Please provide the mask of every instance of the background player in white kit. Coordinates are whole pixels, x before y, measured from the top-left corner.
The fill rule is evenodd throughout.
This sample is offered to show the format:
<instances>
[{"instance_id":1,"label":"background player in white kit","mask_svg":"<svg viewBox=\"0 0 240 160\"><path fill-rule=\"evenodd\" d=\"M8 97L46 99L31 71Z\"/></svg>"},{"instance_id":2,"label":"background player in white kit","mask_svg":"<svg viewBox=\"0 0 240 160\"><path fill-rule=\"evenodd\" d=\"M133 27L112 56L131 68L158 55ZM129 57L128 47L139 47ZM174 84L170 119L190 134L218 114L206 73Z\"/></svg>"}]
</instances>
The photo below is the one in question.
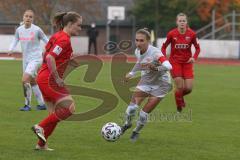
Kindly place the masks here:
<instances>
[{"instance_id":1,"label":"background player in white kit","mask_svg":"<svg viewBox=\"0 0 240 160\"><path fill-rule=\"evenodd\" d=\"M31 109L31 101L32 89L38 102L37 109L38 110L45 110L46 108L41 92L39 89L38 85L36 84L35 79L37 72L42 62L42 50L40 44L40 40L43 40L45 44L48 42L48 39L42 30L37 26L33 24L32 24L34 16L34 12L31 10L27 10L24 12L23 19L23 24L16 29L14 41L12 43L9 49L9 55L11 55L18 42L20 41L21 46L23 55L23 73L22 80L25 99L25 105L19 110L24 111L30 111Z\"/></svg>"},{"instance_id":2,"label":"background player in white kit","mask_svg":"<svg viewBox=\"0 0 240 160\"><path fill-rule=\"evenodd\" d=\"M150 44L150 33L145 29L139 29L136 33L136 37L135 41L136 47L135 54L137 58L137 62L131 72L126 75L125 80L126 82L133 77L136 71L141 71L141 78L132 97L131 101L127 108L126 113L125 122L122 128L122 134L128 129L132 126L131 119L135 114L138 107L145 98L148 98L147 102L144 106L140 111L139 115L139 119L137 121L136 127L133 131L131 137L130 137L132 141L136 141L139 135L140 131L147 122L148 115L166 95L172 88L171 82L170 75L168 71L172 69L172 66L159 49L151 45Z\"/></svg>"}]
</instances>

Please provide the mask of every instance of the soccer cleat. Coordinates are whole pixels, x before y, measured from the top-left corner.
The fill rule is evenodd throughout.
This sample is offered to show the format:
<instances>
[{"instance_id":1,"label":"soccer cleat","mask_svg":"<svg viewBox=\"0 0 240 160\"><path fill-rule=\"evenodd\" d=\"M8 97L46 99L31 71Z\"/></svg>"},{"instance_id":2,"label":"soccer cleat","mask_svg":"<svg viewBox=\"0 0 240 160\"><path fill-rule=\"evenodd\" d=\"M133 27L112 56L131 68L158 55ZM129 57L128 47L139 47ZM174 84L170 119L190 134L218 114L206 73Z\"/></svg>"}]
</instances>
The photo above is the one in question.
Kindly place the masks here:
<instances>
[{"instance_id":1,"label":"soccer cleat","mask_svg":"<svg viewBox=\"0 0 240 160\"><path fill-rule=\"evenodd\" d=\"M125 123L121 128L121 135L123 135L126 130L132 127L132 124L126 125Z\"/></svg>"},{"instance_id":2,"label":"soccer cleat","mask_svg":"<svg viewBox=\"0 0 240 160\"><path fill-rule=\"evenodd\" d=\"M38 110L46 110L47 109L45 104L41 105L37 105L36 108Z\"/></svg>"},{"instance_id":3,"label":"soccer cleat","mask_svg":"<svg viewBox=\"0 0 240 160\"><path fill-rule=\"evenodd\" d=\"M34 125L32 128L33 132L36 134L39 139L46 143L46 138L45 137L43 128L38 125Z\"/></svg>"},{"instance_id":4,"label":"soccer cleat","mask_svg":"<svg viewBox=\"0 0 240 160\"><path fill-rule=\"evenodd\" d=\"M132 142L136 142L139 137L139 133L138 133L134 131L133 130L131 137L130 135L130 139Z\"/></svg>"},{"instance_id":5,"label":"soccer cleat","mask_svg":"<svg viewBox=\"0 0 240 160\"><path fill-rule=\"evenodd\" d=\"M46 144L43 146L36 145L35 150L38 151L54 151L54 149L49 148L47 144Z\"/></svg>"},{"instance_id":6,"label":"soccer cleat","mask_svg":"<svg viewBox=\"0 0 240 160\"><path fill-rule=\"evenodd\" d=\"M182 107L177 107L177 112L180 113L182 112Z\"/></svg>"},{"instance_id":7,"label":"soccer cleat","mask_svg":"<svg viewBox=\"0 0 240 160\"><path fill-rule=\"evenodd\" d=\"M31 111L31 107L29 105L26 105L18 110L22 111Z\"/></svg>"}]
</instances>

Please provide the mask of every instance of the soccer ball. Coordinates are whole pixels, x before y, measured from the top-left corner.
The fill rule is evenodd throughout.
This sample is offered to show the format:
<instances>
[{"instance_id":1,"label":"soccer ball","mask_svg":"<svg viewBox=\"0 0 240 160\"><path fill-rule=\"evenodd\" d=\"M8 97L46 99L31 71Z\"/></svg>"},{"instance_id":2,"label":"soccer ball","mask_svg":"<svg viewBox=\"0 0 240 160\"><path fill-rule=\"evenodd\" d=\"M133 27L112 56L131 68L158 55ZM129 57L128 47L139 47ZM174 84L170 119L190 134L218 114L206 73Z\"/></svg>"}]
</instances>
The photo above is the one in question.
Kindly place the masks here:
<instances>
[{"instance_id":1,"label":"soccer ball","mask_svg":"<svg viewBox=\"0 0 240 160\"><path fill-rule=\"evenodd\" d=\"M121 127L117 124L113 122L109 122L105 124L102 128L101 133L104 139L108 141L113 142L117 140L117 138L118 140L121 134Z\"/></svg>"}]
</instances>

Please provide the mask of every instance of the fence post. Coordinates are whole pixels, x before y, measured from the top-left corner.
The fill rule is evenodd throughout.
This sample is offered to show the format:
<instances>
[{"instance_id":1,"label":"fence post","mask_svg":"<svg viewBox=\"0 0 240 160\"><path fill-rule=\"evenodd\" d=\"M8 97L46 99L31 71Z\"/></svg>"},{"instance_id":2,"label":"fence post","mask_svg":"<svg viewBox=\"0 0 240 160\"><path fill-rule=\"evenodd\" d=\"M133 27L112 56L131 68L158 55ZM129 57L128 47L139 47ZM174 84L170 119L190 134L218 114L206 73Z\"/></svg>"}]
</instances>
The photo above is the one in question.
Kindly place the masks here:
<instances>
[{"instance_id":1,"label":"fence post","mask_svg":"<svg viewBox=\"0 0 240 160\"><path fill-rule=\"evenodd\" d=\"M236 34L236 13L234 9L232 12L232 40L235 40Z\"/></svg>"},{"instance_id":2,"label":"fence post","mask_svg":"<svg viewBox=\"0 0 240 160\"><path fill-rule=\"evenodd\" d=\"M215 39L215 9L213 9L212 12L212 39Z\"/></svg>"},{"instance_id":3,"label":"fence post","mask_svg":"<svg viewBox=\"0 0 240 160\"><path fill-rule=\"evenodd\" d=\"M110 26L111 20L107 20L106 25L106 39L107 43L106 41L106 46L108 46L108 44L110 41ZM108 55L110 53L108 49L106 51Z\"/></svg>"}]
</instances>

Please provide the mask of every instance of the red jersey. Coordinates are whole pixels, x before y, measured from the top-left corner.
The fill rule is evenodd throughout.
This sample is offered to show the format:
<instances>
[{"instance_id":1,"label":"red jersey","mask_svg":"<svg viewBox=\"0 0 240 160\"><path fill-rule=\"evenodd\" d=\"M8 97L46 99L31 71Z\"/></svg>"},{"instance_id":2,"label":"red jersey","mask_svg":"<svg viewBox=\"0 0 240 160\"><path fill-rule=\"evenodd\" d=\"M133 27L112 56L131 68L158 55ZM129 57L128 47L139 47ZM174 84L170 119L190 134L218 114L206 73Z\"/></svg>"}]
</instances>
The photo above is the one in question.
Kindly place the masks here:
<instances>
[{"instance_id":1,"label":"red jersey","mask_svg":"<svg viewBox=\"0 0 240 160\"><path fill-rule=\"evenodd\" d=\"M62 77L67 65L67 63L70 59L73 51L71 45L70 36L66 33L62 31L58 31L60 32L55 33L50 39L45 48L46 50L43 57L43 63L38 74L38 78L39 78L44 81L49 79L50 71L47 64L46 57L48 54L52 55L55 59L56 63L56 67L59 75L62 79Z\"/></svg>"},{"instance_id":2,"label":"red jersey","mask_svg":"<svg viewBox=\"0 0 240 160\"><path fill-rule=\"evenodd\" d=\"M161 49L163 54L166 56L166 50L167 46L171 43L171 51L169 60L172 61L180 63L186 63L192 56L191 48L192 44L193 44L196 50L194 56L192 57L196 60L197 59L200 52L200 47L197 41L196 34L194 31L189 28L188 27L185 33L186 34L180 34L177 28L176 28L172 30L167 34L167 38L166 40L163 44Z\"/></svg>"}]
</instances>

